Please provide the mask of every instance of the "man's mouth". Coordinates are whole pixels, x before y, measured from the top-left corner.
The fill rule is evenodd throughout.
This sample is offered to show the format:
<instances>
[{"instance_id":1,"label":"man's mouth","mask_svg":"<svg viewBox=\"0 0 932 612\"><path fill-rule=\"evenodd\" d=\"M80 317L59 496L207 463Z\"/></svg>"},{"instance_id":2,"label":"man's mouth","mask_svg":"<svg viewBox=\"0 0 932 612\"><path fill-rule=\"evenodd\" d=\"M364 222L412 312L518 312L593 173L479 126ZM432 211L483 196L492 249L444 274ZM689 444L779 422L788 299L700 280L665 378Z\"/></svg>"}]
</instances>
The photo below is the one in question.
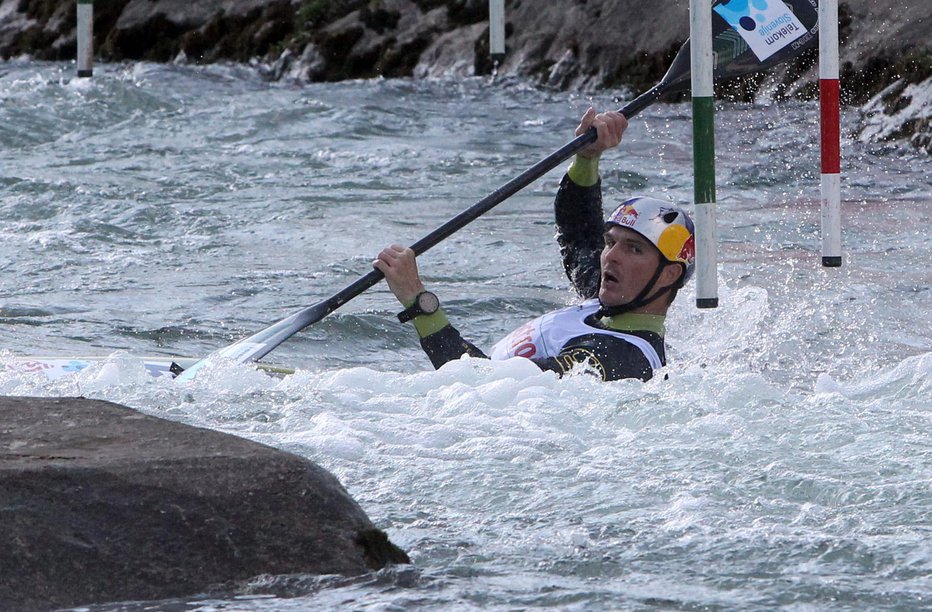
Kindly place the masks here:
<instances>
[{"instance_id":1,"label":"man's mouth","mask_svg":"<svg viewBox=\"0 0 932 612\"><path fill-rule=\"evenodd\" d=\"M615 275L610 272L603 272L603 284L616 284L620 281Z\"/></svg>"}]
</instances>

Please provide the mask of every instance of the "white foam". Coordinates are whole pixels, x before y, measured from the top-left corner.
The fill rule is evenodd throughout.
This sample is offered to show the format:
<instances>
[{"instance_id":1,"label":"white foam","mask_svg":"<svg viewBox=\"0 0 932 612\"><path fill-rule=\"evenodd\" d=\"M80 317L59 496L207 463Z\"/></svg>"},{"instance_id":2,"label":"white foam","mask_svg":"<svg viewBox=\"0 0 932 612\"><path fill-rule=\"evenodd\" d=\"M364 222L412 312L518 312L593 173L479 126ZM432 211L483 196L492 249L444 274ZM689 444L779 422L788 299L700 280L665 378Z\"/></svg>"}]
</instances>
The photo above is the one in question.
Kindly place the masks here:
<instances>
[{"instance_id":1,"label":"white foam","mask_svg":"<svg viewBox=\"0 0 932 612\"><path fill-rule=\"evenodd\" d=\"M825 373L820 373L817 377L816 383L814 387L814 392L818 394L826 393L827 394L842 393L842 386L829 375Z\"/></svg>"}]
</instances>

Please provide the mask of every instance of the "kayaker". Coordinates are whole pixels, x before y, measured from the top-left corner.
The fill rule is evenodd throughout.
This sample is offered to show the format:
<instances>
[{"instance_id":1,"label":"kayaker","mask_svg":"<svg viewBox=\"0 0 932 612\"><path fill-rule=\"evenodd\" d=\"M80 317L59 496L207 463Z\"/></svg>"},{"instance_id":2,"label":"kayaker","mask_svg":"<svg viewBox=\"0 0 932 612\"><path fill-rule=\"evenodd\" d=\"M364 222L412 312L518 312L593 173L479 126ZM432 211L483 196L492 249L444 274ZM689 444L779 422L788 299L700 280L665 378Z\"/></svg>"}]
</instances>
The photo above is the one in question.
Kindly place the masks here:
<instances>
[{"instance_id":1,"label":"kayaker","mask_svg":"<svg viewBox=\"0 0 932 612\"><path fill-rule=\"evenodd\" d=\"M524 325L497 343L488 356L467 340L450 324L437 299L421 282L413 250L395 244L385 248L372 264L383 273L392 292L405 308L398 316L402 322L413 321L423 348L435 368L464 355L496 359L526 357L542 368L562 375L579 366L607 381L627 378L650 379L656 370L665 365L664 320L669 306L694 270L694 226L684 210L670 203L645 196L622 202L604 222L598 162L603 152L618 145L628 124L624 116L614 111L597 113L592 107L583 116L575 134L579 135L595 125L599 138L577 154L559 188L554 202L557 238L567 275L584 302L580 305L554 311Z\"/></svg>"}]
</instances>

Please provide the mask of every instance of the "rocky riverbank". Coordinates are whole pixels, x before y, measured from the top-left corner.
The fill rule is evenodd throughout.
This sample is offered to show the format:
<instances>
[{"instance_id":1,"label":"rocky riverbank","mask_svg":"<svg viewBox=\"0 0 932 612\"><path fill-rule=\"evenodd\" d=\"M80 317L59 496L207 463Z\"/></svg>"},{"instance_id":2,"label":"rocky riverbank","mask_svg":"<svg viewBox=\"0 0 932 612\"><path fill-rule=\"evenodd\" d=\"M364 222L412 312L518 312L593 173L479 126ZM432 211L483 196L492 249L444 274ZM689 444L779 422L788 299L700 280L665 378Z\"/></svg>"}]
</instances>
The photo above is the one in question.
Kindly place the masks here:
<instances>
[{"instance_id":1,"label":"rocky riverbank","mask_svg":"<svg viewBox=\"0 0 932 612\"><path fill-rule=\"evenodd\" d=\"M270 79L291 79L302 82L333 81L351 78L464 76L490 74L494 68L488 53L488 2L482 0L254 0L111 0L94 4L97 57L107 61L140 60L192 63L226 61L251 62ZM587 0L554 3L541 0L506 1L506 57L498 71L554 88L591 90L625 87L638 92L657 82L688 33L688 3L683 1ZM862 107L883 91L887 102L874 101L864 120L898 121L899 129L861 131L877 137L907 139L929 151L932 131L928 107L901 117L903 109L914 107L911 84L927 87L932 74L932 43L927 31L932 23L932 4L924 0L849 0L839 5L843 102ZM54 0L3 0L0 9L0 57L9 58L25 54L37 59L70 60L76 56L75 6ZM816 54L810 53L768 74L749 77L721 86L720 94L741 99L814 98L817 94Z\"/></svg>"},{"instance_id":2,"label":"rocky riverbank","mask_svg":"<svg viewBox=\"0 0 932 612\"><path fill-rule=\"evenodd\" d=\"M392 563L407 563L409 558L379 531L334 476L306 459L226 434L163 420L108 402L71 398L48 399L0 397L0 610L43 610L122 600L152 600L206 593L235 594L239 585L260 574L359 575Z\"/></svg>"}]
</instances>

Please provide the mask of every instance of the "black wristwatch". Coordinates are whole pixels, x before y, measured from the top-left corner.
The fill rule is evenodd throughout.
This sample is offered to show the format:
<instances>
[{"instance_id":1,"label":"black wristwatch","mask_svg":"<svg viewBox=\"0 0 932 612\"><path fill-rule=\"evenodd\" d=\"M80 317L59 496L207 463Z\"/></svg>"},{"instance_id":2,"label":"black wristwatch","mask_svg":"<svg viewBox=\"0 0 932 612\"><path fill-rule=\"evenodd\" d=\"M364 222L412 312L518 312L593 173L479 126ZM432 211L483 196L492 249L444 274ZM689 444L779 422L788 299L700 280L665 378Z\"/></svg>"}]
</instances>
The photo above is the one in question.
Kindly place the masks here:
<instances>
[{"instance_id":1,"label":"black wristwatch","mask_svg":"<svg viewBox=\"0 0 932 612\"><path fill-rule=\"evenodd\" d=\"M412 319L417 316L434 314L439 308L439 300L434 293L427 291L421 291L415 298L414 304L397 315L400 322L404 323Z\"/></svg>"}]
</instances>

